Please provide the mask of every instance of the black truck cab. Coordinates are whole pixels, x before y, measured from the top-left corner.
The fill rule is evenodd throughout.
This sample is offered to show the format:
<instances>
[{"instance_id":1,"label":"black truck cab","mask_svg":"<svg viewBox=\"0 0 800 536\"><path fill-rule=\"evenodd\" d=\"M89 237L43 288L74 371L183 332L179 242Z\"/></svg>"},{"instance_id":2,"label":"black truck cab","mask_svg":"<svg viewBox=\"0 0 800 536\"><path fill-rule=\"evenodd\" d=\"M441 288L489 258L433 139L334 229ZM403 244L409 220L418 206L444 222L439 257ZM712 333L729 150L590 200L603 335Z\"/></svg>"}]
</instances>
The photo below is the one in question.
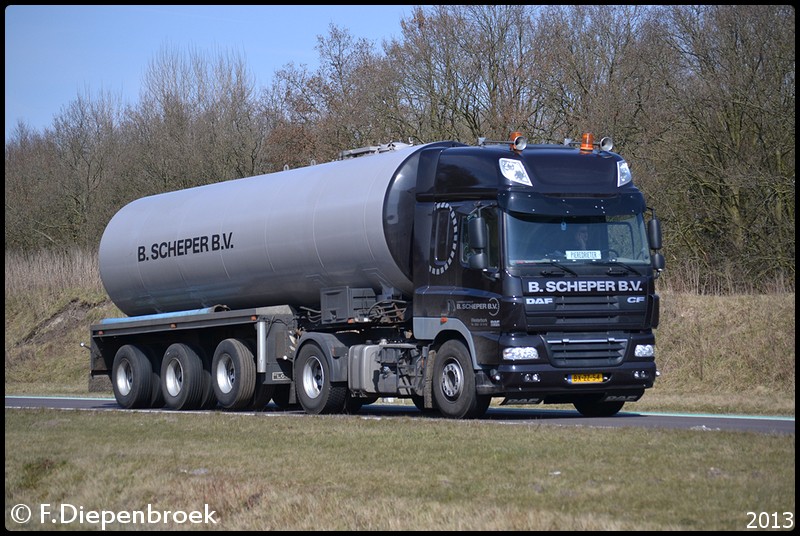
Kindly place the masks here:
<instances>
[{"instance_id":1,"label":"black truck cab","mask_svg":"<svg viewBox=\"0 0 800 536\"><path fill-rule=\"evenodd\" d=\"M570 144L526 146L524 141L431 149L421 155L416 195L417 203L414 230L414 336L438 341L436 347L455 339L471 357L478 397L504 396L504 403L571 403L587 415L615 414L625 402L638 400L657 378L653 330L659 322L659 299L654 283L663 267L658 220L650 216L642 193L634 186L628 164L604 142L600 150L587 138L579 148ZM453 382L458 382L460 371L454 370Z\"/></svg>"}]
</instances>

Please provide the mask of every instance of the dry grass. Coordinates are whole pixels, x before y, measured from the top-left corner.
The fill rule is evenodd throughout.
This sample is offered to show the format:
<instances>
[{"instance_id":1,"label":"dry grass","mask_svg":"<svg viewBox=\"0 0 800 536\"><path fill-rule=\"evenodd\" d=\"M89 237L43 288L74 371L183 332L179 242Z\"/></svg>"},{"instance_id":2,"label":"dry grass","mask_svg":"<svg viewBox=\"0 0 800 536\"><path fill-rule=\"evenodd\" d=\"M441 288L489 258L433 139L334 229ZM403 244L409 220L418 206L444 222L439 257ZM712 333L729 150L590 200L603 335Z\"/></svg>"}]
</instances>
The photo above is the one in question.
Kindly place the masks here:
<instances>
[{"instance_id":1,"label":"dry grass","mask_svg":"<svg viewBox=\"0 0 800 536\"><path fill-rule=\"evenodd\" d=\"M48 310L51 302L58 299L65 291L76 289L93 294L104 292L99 273L97 254L78 249L65 252L45 250L33 253L5 252L5 300L15 297L26 296L30 307L37 311Z\"/></svg>"},{"instance_id":2,"label":"dry grass","mask_svg":"<svg viewBox=\"0 0 800 536\"><path fill-rule=\"evenodd\" d=\"M794 436L672 430L567 428L527 423L459 422L437 419L245 415L222 412L204 414L131 412L123 413L41 410L6 410L6 446L26 446L6 450L6 504L69 504L87 510L186 510L215 510L218 525L193 528L239 530L745 530L747 511L794 511ZM114 525L108 528L169 529L191 528L173 524L135 527ZM24 528L50 530L55 527L38 519ZM73 524L70 529L97 527Z\"/></svg>"},{"instance_id":3,"label":"dry grass","mask_svg":"<svg viewBox=\"0 0 800 536\"><path fill-rule=\"evenodd\" d=\"M661 322L657 333L658 361L661 374L659 384L667 390L741 396L748 394L755 397L770 393L794 401L795 385L795 293L767 295L704 296L663 292Z\"/></svg>"}]
</instances>

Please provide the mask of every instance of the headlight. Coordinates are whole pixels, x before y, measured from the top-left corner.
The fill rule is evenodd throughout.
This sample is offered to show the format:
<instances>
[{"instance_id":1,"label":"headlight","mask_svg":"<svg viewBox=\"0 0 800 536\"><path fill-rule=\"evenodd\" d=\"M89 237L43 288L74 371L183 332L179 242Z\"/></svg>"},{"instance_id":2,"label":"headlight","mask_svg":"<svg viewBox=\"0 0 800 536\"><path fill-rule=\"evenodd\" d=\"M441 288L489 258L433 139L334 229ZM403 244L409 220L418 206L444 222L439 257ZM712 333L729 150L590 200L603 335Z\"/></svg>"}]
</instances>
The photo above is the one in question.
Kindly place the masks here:
<instances>
[{"instance_id":1,"label":"headlight","mask_svg":"<svg viewBox=\"0 0 800 536\"><path fill-rule=\"evenodd\" d=\"M617 161L618 173L618 177L617 186L619 187L631 182L632 178L631 172L628 163L624 161Z\"/></svg>"},{"instance_id":2,"label":"headlight","mask_svg":"<svg viewBox=\"0 0 800 536\"><path fill-rule=\"evenodd\" d=\"M502 175L510 181L528 186L533 186L523 164L520 160L501 158L499 160L499 164Z\"/></svg>"},{"instance_id":3,"label":"headlight","mask_svg":"<svg viewBox=\"0 0 800 536\"><path fill-rule=\"evenodd\" d=\"M512 347L503 349L503 358L506 360L516 361L521 360L534 360L539 359L539 357L537 349L533 347Z\"/></svg>"},{"instance_id":4,"label":"headlight","mask_svg":"<svg viewBox=\"0 0 800 536\"><path fill-rule=\"evenodd\" d=\"M636 345L635 350L635 357L653 357L655 352L654 345L648 344L644 345Z\"/></svg>"}]
</instances>

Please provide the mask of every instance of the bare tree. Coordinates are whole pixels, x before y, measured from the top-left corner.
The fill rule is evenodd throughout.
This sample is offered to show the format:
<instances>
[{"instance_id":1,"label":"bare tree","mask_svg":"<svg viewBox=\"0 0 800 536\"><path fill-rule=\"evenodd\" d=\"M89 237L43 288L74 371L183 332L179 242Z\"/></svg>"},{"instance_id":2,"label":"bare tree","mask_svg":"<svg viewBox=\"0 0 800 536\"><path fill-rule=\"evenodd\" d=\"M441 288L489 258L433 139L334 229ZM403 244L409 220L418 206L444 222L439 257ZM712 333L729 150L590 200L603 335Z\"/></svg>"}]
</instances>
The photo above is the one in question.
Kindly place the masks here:
<instances>
[{"instance_id":1,"label":"bare tree","mask_svg":"<svg viewBox=\"0 0 800 536\"><path fill-rule=\"evenodd\" d=\"M62 243L61 236L52 225L52 220L61 218L60 193L51 180L58 165L54 149L50 140L52 136L47 132L40 134L21 121L6 140L5 149L5 244L7 249L34 249L40 247L53 247Z\"/></svg>"},{"instance_id":2,"label":"bare tree","mask_svg":"<svg viewBox=\"0 0 800 536\"><path fill-rule=\"evenodd\" d=\"M377 54L372 43L364 39L354 39L347 30L331 25L327 36L318 36L319 67L312 73L306 66L299 67L289 64L277 72L272 88L264 96L267 109L276 111L281 120L270 139L271 148L289 166L307 165L311 161L326 161L334 159L341 150L391 141L396 131L390 121L386 119L387 104L396 92L396 85L389 74L386 64Z\"/></svg>"},{"instance_id":3,"label":"bare tree","mask_svg":"<svg viewBox=\"0 0 800 536\"><path fill-rule=\"evenodd\" d=\"M260 172L267 167L263 153L263 145L270 127L259 114L253 78L248 72L243 59L237 54L222 51L213 58L198 50L189 50L186 54L165 47L151 63L145 76L139 105L129 110L128 124L140 158L138 165L142 172L145 190L163 191L246 176Z\"/></svg>"},{"instance_id":4,"label":"bare tree","mask_svg":"<svg viewBox=\"0 0 800 536\"><path fill-rule=\"evenodd\" d=\"M681 134L682 150L673 153L673 160L662 163L670 169L674 187L684 192L682 221L686 222L682 234L688 249L707 272L718 275L734 264L741 283L768 278L779 272L794 274L795 191L794 108L795 97L794 8L787 6L680 6L669 11L672 28L666 43L680 54L682 77L669 81L675 108L674 125Z\"/></svg>"},{"instance_id":5,"label":"bare tree","mask_svg":"<svg viewBox=\"0 0 800 536\"><path fill-rule=\"evenodd\" d=\"M535 135L542 122L543 104L540 77L542 66L537 62L542 59L536 53L533 21L536 15L536 8L526 5L479 5L475 6L455 6L451 8L464 26L453 33L453 38L457 40L464 62L459 77L461 81L460 91L471 99L460 99L460 112L473 137L485 136L497 139L505 139L512 130L524 130L529 136Z\"/></svg>"},{"instance_id":6,"label":"bare tree","mask_svg":"<svg viewBox=\"0 0 800 536\"><path fill-rule=\"evenodd\" d=\"M109 208L101 191L112 183L118 150L118 128L120 109L119 99L107 93L101 93L95 100L88 96L88 90L86 95L80 95L63 110L54 120L53 138L58 164L57 173L52 177L61 195L62 203L61 220L51 219L52 225L61 227L60 233L66 241L80 244L93 243L102 231L109 213Z\"/></svg>"},{"instance_id":7,"label":"bare tree","mask_svg":"<svg viewBox=\"0 0 800 536\"><path fill-rule=\"evenodd\" d=\"M648 32L643 30L652 20L653 14L651 8L639 6L574 6L562 7L550 6L544 9L537 22L536 41L539 47L539 57L545 67L541 71L543 98L547 99L548 117L558 137L573 137L585 131L614 136L619 146L628 139L640 136L642 120L654 98L653 87L654 53L647 43Z\"/></svg>"},{"instance_id":8,"label":"bare tree","mask_svg":"<svg viewBox=\"0 0 800 536\"><path fill-rule=\"evenodd\" d=\"M464 124L463 117L473 115L471 102L472 98L464 89L462 78L473 75L462 67L464 59L455 35L463 28L459 13L446 6L435 6L427 10L417 6L408 19L401 21L403 41L393 41L387 45L387 53L392 64L402 75L404 83L400 89L399 104L403 107L394 114L415 138L427 141L448 139L465 140L473 138L470 128Z\"/></svg>"}]
</instances>

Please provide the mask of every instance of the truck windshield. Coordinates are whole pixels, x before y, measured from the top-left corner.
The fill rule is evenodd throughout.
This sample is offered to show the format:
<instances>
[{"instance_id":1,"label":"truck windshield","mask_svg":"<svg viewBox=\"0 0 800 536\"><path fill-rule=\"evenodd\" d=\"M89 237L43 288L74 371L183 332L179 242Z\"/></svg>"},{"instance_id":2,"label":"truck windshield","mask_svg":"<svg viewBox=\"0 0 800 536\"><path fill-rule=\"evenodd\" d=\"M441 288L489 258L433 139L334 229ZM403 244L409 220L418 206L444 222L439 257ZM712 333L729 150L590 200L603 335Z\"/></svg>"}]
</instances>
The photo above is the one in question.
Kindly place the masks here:
<instances>
[{"instance_id":1,"label":"truck windshield","mask_svg":"<svg viewBox=\"0 0 800 536\"><path fill-rule=\"evenodd\" d=\"M510 267L556 262L577 264L614 262L632 265L650 265L650 252L643 214L629 214L619 215L555 217L508 212L505 219L507 260Z\"/></svg>"}]
</instances>

